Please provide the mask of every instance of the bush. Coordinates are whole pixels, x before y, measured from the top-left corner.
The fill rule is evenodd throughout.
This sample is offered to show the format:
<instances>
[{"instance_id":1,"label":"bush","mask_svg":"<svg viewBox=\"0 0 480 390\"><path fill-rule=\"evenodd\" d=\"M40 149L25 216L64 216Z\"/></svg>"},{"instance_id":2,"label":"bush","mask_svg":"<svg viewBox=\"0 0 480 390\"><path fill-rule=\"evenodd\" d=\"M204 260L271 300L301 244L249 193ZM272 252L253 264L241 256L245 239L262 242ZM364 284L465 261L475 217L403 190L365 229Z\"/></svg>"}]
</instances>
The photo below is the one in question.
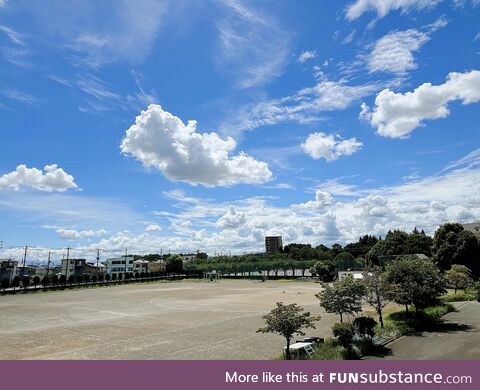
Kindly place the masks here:
<instances>
[{"instance_id":1,"label":"bush","mask_svg":"<svg viewBox=\"0 0 480 390\"><path fill-rule=\"evenodd\" d=\"M52 283L54 286L58 284L59 283L59 279L57 275L54 275L52 278Z\"/></svg>"},{"instance_id":2,"label":"bush","mask_svg":"<svg viewBox=\"0 0 480 390\"><path fill-rule=\"evenodd\" d=\"M11 287L16 288L20 286L20 278L19 276L15 276L13 280L12 279Z\"/></svg>"},{"instance_id":3,"label":"bush","mask_svg":"<svg viewBox=\"0 0 480 390\"><path fill-rule=\"evenodd\" d=\"M111 280L111 275L109 274L105 274L105 279L107 282Z\"/></svg>"},{"instance_id":4,"label":"bush","mask_svg":"<svg viewBox=\"0 0 480 390\"><path fill-rule=\"evenodd\" d=\"M345 350L347 354L347 358L353 355L353 340L354 332L351 324L343 323L336 323L332 329L333 334L337 339L339 343Z\"/></svg>"},{"instance_id":5,"label":"bush","mask_svg":"<svg viewBox=\"0 0 480 390\"><path fill-rule=\"evenodd\" d=\"M371 341L375 333L374 327L377 325L377 321L370 317L363 316L356 318L353 322L353 326L355 333L365 341Z\"/></svg>"},{"instance_id":6,"label":"bush","mask_svg":"<svg viewBox=\"0 0 480 390\"><path fill-rule=\"evenodd\" d=\"M67 280L66 275L61 275L58 281L59 281L59 283L65 286L67 282Z\"/></svg>"},{"instance_id":7,"label":"bush","mask_svg":"<svg viewBox=\"0 0 480 390\"><path fill-rule=\"evenodd\" d=\"M33 280L33 283L35 287L36 288L39 283L40 285L40 278L39 276L35 276Z\"/></svg>"},{"instance_id":8,"label":"bush","mask_svg":"<svg viewBox=\"0 0 480 390\"><path fill-rule=\"evenodd\" d=\"M112 274L111 280L114 281L118 280L117 279L117 274Z\"/></svg>"},{"instance_id":9,"label":"bush","mask_svg":"<svg viewBox=\"0 0 480 390\"><path fill-rule=\"evenodd\" d=\"M75 278L74 275L70 275L68 278L68 282L69 284L73 284L75 282ZM77 279L78 281L78 278Z\"/></svg>"},{"instance_id":10,"label":"bush","mask_svg":"<svg viewBox=\"0 0 480 390\"><path fill-rule=\"evenodd\" d=\"M342 355L343 350L336 340L332 339L328 339L323 343L319 344L314 347L315 351L315 356L311 359L318 360L343 360L343 353Z\"/></svg>"}]
</instances>

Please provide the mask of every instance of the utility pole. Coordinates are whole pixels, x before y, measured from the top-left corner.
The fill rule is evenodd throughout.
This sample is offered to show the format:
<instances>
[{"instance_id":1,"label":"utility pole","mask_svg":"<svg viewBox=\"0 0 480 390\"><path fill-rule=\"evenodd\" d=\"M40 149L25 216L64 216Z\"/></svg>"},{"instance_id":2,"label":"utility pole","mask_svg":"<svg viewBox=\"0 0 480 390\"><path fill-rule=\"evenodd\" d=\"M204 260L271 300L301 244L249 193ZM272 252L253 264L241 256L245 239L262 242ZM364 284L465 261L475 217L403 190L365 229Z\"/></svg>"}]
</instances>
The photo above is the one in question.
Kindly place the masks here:
<instances>
[{"instance_id":1,"label":"utility pole","mask_svg":"<svg viewBox=\"0 0 480 390\"><path fill-rule=\"evenodd\" d=\"M66 277L70 276L68 274L69 261L69 257L70 247L67 247L67 251L65 265L65 275Z\"/></svg>"},{"instance_id":2,"label":"utility pole","mask_svg":"<svg viewBox=\"0 0 480 390\"><path fill-rule=\"evenodd\" d=\"M96 269L96 273L98 276L99 266L100 250L101 249L97 249L97 256L96 258L97 262Z\"/></svg>"},{"instance_id":3,"label":"utility pole","mask_svg":"<svg viewBox=\"0 0 480 390\"><path fill-rule=\"evenodd\" d=\"M125 275L127 272L127 247L125 250Z\"/></svg>"},{"instance_id":4,"label":"utility pole","mask_svg":"<svg viewBox=\"0 0 480 390\"><path fill-rule=\"evenodd\" d=\"M48 254L47 269L46 276L48 276L50 267L51 257L51 251L49 250Z\"/></svg>"},{"instance_id":5,"label":"utility pole","mask_svg":"<svg viewBox=\"0 0 480 390\"><path fill-rule=\"evenodd\" d=\"M27 255L27 249L28 247L26 243L24 250L23 263L22 271L23 273L22 278L25 274L26 261Z\"/></svg>"}]
</instances>

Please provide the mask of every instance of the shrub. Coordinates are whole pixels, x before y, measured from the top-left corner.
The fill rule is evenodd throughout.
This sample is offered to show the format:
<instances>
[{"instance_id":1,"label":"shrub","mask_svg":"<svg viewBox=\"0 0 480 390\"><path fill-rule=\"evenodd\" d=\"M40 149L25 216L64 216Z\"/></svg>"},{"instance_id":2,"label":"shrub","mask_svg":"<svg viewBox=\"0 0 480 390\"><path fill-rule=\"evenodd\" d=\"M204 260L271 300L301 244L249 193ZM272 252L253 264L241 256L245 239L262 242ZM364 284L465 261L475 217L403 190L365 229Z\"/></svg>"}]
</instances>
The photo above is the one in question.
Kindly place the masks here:
<instances>
[{"instance_id":1,"label":"shrub","mask_svg":"<svg viewBox=\"0 0 480 390\"><path fill-rule=\"evenodd\" d=\"M363 316L361 317L357 317L353 322L353 326L355 333L365 341L371 341L375 333L374 329L377 323L374 319L370 317Z\"/></svg>"},{"instance_id":2,"label":"shrub","mask_svg":"<svg viewBox=\"0 0 480 390\"><path fill-rule=\"evenodd\" d=\"M57 275L54 275L52 278L52 283L54 286L58 284L59 283L59 279Z\"/></svg>"},{"instance_id":3,"label":"shrub","mask_svg":"<svg viewBox=\"0 0 480 390\"><path fill-rule=\"evenodd\" d=\"M39 276L35 276L33 280L33 283L35 287L36 288L39 283L40 285L40 278Z\"/></svg>"},{"instance_id":4,"label":"shrub","mask_svg":"<svg viewBox=\"0 0 480 390\"><path fill-rule=\"evenodd\" d=\"M69 284L73 284L75 282L75 278L74 275L70 275L68 278L68 282ZM78 281L78 278L77 279Z\"/></svg>"},{"instance_id":5,"label":"shrub","mask_svg":"<svg viewBox=\"0 0 480 390\"><path fill-rule=\"evenodd\" d=\"M345 350L347 354L347 358L353 355L353 340L354 332L351 324L343 323L336 323L332 329L333 334L337 339L340 344Z\"/></svg>"}]
</instances>

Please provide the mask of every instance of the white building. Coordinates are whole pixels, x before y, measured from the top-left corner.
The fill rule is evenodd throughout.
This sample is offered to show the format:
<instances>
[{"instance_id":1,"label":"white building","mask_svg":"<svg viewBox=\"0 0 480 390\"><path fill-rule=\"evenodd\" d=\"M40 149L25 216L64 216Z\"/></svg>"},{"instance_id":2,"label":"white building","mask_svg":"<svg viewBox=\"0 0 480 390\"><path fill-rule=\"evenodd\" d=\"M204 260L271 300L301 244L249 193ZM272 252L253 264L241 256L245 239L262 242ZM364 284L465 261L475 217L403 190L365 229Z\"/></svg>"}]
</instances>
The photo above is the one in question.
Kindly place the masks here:
<instances>
[{"instance_id":1,"label":"white building","mask_svg":"<svg viewBox=\"0 0 480 390\"><path fill-rule=\"evenodd\" d=\"M186 255L181 255L182 261L185 262L189 262L195 260L197 258L196 254L184 254Z\"/></svg>"},{"instance_id":2,"label":"white building","mask_svg":"<svg viewBox=\"0 0 480 390\"><path fill-rule=\"evenodd\" d=\"M111 275L116 274L118 277L118 274L123 274L127 273L134 272L133 270L134 256L120 256L122 257L106 259L105 263L106 269L106 273Z\"/></svg>"},{"instance_id":3,"label":"white building","mask_svg":"<svg viewBox=\"0 0 480 390\"><path fill-rule=\"evenodd\" d=\"M139 259L140 260L135 260L133 263L133 272L136 273L144 273L149 272L149 263L147 260Z\"/></svg>"}]
</instances>

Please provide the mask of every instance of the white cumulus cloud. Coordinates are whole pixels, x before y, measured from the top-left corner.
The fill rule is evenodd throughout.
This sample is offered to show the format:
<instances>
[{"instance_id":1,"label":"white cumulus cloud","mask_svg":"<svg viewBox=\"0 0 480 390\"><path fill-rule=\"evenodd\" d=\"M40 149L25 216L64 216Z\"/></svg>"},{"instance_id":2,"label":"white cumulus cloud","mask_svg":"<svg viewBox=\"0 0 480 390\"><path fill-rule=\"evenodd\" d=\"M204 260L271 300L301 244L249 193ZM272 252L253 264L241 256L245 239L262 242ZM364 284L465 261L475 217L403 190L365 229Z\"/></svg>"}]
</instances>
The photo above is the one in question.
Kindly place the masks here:
<instances>
[{"instance_id":1,"label":"white cumulus cloud","mask_svg":"<svg viewBox=\"0 0 480 390\"><path fill-rule=\"evenodd\" d=\"M231 206L226 213L219 218L216 223L216 227L223 229L230 229L237 228L245 224L246 221L245 214L237 211L234 206Z\"/></svg>"},{"instance_id":2,"label":"white cumulus cloud","mask_svg":"<svg viewBox=\"0 0 480 390\"><path fill-rule=\"evenodd\" d=\"M445 83L438 85L427 83L422 84L412 92L396 93L388 89L384 89L376 96L374 108L372 112L366 105L362 105L361 118L367 120L376 128L379 135L392 138L406 138L413 130L422 125L424 120L433 120L449 116L448 103L459 99L465 105L480 101L480 71L474 70L469 72L461 73L453 72L449 74Z\"/></svg>"},{"instance_id":3,"label":"white cumulus cloud","mask_svg":"<svg viewBox=\"0 0 480 390\"><path fill-rule=\"evenodd\" d=\"M332 135L328 135L322 132L318 132L309 134L304 143L301 144L302 149L310 156L314 159L318 159L323 158L328 161L332 161L337 159L342 156L347 155L345 156L351 155L360 150L363 144L355 138L353 138L342 140L340 137Z\"/></svg>"},{"instance_id":4,"label":"white cumulus cloud","mask_svg":"<svg viewBox=\"0 0 480 390\"><path fill-rule=\"evenodd\" d=\"M145 230L147 232L157 232L162 230L160 226L157 224L151 224L147 226Z\"/></svg>"},{"instance_id":5,"label":"white cumulus cloud","mask_svg":"<svg viewBox=\"0 0 480 390\"><path fill-rule=\"evenodd\" d=\"M196 129L197 123L191 119L186 126L181 119L164 110L161 106L152 104L137 117L135 123L127 130L121 145L121 150L124 154L133 156L142 162L145 167L154 167L158 169L170 180L186 182L192 184L202 184L206 186L223 186L241 183L262 183L271 179L272 175L266 163L258 161L243 152L232 156L229 154L237 147L234 139L230 137L223 139L216 133L198 133Z\"/></svg>"},{"instance_id":6,"label":"white cumulus cloud","mask_svg":"<svg viewBox=\"0 0 480 390\"><path fill-rule=\"evenodd\" d=\"M84 230L66 229L60 228L56 230L56 232L61 238L73 240L74 239L80 239L97 237L101 237L107 235L107 231L103 229L100 229L96 231L92 230Z\"/></svg>"},{"instance_id":7,"label":"white cumulus cloud","mask_svg":"<svg viewBox=\"0 0 480 390\"><path fill-rule=\"evenodd\" d=\"M311 201L307 201L306 203L299 204L298 207L308 209L322 209L326 207L327 206L332 204L334 199L330 193L326 191L321 190L317 190L315 196L315 200Z\"/></svg>"},{"instance_id":8,"label":"white cumulus cloud","mask_svg":"<svg viewBox=\"0 0 480 390\"><path fill-rule=\"evenodd\" d=\"M69 189L78 188L74 181L74 177L66 172L55 164L51 165L46 165L43 170L35 168L29 168L23 164L19 164L15 170L0 177L0 190L11 190L18 191L24 187L29 187L37 190L50 192L55 191L63 192Z\"/></svg>"},{"instance_id":9,"label":"white cumulus cloud","mask_svg":"<svg viewBox=\"0 0 480 390\"><path fill-rule=\"evenodd\" d=\"M406 13L412 10L420 10L436 6L441 0L356 0L348 5L346 9L346 18L351 21L357 19L363 14L370 11L376 12L378 18L382 18L392 11L400 10L402 13Z\"/></svg>"}]
</instances>

